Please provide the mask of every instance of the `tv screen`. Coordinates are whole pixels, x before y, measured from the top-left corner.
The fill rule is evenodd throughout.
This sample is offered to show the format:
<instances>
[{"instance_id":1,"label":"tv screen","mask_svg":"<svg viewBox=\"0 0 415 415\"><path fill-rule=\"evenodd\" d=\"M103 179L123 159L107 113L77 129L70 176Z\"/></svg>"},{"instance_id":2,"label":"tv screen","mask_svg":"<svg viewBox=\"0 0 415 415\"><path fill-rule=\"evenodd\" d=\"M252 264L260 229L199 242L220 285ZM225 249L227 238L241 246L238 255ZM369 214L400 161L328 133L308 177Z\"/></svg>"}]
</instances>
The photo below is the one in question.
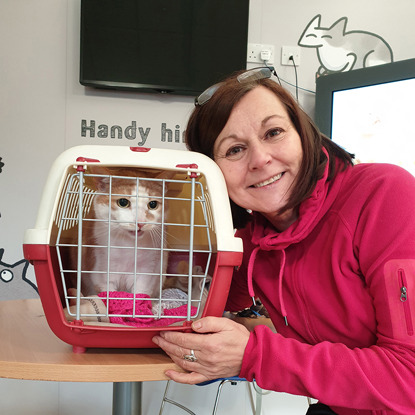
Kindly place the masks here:
<instances>
[{"instance_id":1,"label":"tv screen","mask_svg":"<svg viewBox=\"0 0 415 415\"><path fill-rule=\"evenodd\" d=\"M209 86L219 81L234 71L246 68L249 7L249 0L81 0L80 83L85 86L103 88L126 89L150 92L172 93L183 95L198 95Z\"/></svg>"},{"instance_id":2,"label":"tv screen","mask_svg":"<svg viewBox=\"0 0 415 415\"><path fill-rule=\"evenodd\" d=\"M415 131L413 127L415 86L415 59L411 59L352 71L324 76L317 79L316 96L316 122L321 131L348 151L355 154L357 162L383 162L396 164L402 166L415 175Z\"/></svg>"}]
</instances>

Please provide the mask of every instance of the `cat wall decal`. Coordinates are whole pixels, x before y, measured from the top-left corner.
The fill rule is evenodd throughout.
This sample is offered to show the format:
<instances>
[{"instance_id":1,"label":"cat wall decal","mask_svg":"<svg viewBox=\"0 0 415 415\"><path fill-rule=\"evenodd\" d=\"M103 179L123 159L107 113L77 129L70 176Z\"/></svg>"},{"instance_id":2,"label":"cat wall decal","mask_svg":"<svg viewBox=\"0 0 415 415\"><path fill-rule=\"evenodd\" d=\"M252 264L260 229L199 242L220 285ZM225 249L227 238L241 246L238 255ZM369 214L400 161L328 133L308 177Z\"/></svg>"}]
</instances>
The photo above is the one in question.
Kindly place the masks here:
<instances>
[{"instance_id":1,"label":"cat wall decal","mask_svg":"<svg viewBox=\"0 0 415 415\"><path fill-rule=\"evenodd\" d=\"M29 266L29 262L23 259L13 264L10 264L3 262L4 249L0 249L0 301L6 300L21 299L38 298L38 290L35 284L27 278L27 271Z\"/></svg>"},{"instance_id":2,"label":"cat wall decal","mask_svg":"<svg viewBox=\"0 0 415 415\"><path fill-rule=\"evenodd\" d=\"M314 17L305 28L298 42L298 46L309 48L316 48L318 58L320 65L316 73L316 77L336 72L342 72L393 62L393 53L391 47L383 38L376 34L369 32L360 30L346 31L348 21L348 17L342 17L329 27L321 27L321 14Z\"/></svg>"}]
</instances>

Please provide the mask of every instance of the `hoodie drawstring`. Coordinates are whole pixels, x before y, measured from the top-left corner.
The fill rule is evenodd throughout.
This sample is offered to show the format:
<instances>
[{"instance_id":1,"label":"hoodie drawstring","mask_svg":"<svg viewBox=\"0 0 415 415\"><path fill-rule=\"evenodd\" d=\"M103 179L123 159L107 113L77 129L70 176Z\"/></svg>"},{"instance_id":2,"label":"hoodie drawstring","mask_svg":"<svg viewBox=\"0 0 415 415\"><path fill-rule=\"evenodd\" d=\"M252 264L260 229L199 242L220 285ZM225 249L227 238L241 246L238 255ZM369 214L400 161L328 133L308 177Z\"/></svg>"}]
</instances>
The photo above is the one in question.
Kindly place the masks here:
<instances>
[{"instance_id":1,"label":"hoodie drawstring","mask_svg":"<svg viewBox=\"0 0 415 415\"><path fill-rule=\"evenodd\" d=\"M288 326L287 314L283 297L282 290L282 282L284 273L286 258L285 250L280 250L282 255L281 264L279 273L278 292L281 311L283 317L286 325ZM251 297L253 301L254 306L256 305L254 289L253 288L253 273L254 263L256 259L256 256L260 248L258 245L252 252L249 260L247 274L248 292Z\"/></svg>"},{"instance_id":2,"label":"hoodie drawstring","mask_svg":"<svg viewBox=\"0 0 415 415\"><path fill-rule=\"evenodd\" d=\"M253 268L257 253L260 249L258 245L252 252L249 260L248 269L247 281L248 283L248 292L251 297L253 301L253 305L256 306L255 295L253 288Z\"/></svg>"},{"instance_id":3,"label":"hoodie drawstring","mask_svg":"<svg viewBox=\"0 0 415 415\"><path fill-rule=\"evenodd\" d=\"M280 268L279 277L279 299L281 310L281 312L284 318L286 326L288 326L287 313L285 307L285 305L282 292L282 282L284 274L285 264L286 258L285 249L281 250L282 256L281 264Z\"/></svg>"}]
</instances>

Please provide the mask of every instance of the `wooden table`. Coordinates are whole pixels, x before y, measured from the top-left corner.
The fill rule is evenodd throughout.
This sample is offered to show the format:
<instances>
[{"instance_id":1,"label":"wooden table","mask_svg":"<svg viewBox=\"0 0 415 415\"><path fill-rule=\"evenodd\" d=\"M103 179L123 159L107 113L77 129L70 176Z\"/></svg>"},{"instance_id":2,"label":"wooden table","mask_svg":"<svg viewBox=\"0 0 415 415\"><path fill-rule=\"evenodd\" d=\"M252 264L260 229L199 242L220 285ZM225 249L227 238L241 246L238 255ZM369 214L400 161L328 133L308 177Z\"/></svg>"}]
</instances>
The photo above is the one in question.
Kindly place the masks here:
<instances>
[{"instance_id":1,"label":"wooden table","mask_svg":"<svg viewBox=\"0 0 415 415\"><path fill-rule=\"evenodd\" d=\"M168 379L164 374L167 369L181 370L161 349L88 349L86 353L79 354L72 351L72 346L63 342L54 335L47 324L39 298L28 300L0 301L0 377L17 379L49 381L92 382L114 382L113 399L113 415L141 415L141 390L143 381L155 381Z\"/></svg>"}]
</instances>

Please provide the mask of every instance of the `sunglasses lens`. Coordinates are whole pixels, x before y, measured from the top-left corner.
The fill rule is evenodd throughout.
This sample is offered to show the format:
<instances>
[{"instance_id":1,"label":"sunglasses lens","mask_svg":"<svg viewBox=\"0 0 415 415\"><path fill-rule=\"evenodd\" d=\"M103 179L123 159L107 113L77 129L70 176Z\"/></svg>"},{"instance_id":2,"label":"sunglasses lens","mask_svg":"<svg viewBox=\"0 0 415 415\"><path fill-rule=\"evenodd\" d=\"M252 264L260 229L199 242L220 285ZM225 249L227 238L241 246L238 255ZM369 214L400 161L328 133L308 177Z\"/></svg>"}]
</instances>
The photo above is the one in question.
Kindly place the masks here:
<instances>
[{"instance_id":1,"label":"sunglasses lens","mask_svg":"<svg viewBox=\"0 0 415 415\"><path fill-rule=\"evenodd\" d=\"M237 80L241 83L253 81L261 79L270 78L272 73L271 68L265 67L263 68L258 68L245 72L238 76Z\"/></svg>"},{"instance_id":2,"label":"sunglasses lens","mask_svg":"<svg viewBox=\"0 0 415 415\"><path fill-rule=\"evenodd\" d=\"M273 67L264 67L260 68L255 68L247 71L241 74L237 78L238 82L242 83L249 82L261 79L270 78L274 69ZM210 100L214 93L218 90L222 83L217 83L207 89L201 94L195 98L195 106L201 106Z\"/></svg>"},{"instance_id":3,"label":"sunglasses lens","mask_svg":"<svg viewBox=\"0 0 415 415\"><path fill-rule=\"evenodd\" d=\"M220 87L221 83L219 83L212 86L207 89L200 95L195 99L195 105L201 106L205 104L206 102L210 100L210 99L219 87Z\"/></svg>"}]
</instances>

